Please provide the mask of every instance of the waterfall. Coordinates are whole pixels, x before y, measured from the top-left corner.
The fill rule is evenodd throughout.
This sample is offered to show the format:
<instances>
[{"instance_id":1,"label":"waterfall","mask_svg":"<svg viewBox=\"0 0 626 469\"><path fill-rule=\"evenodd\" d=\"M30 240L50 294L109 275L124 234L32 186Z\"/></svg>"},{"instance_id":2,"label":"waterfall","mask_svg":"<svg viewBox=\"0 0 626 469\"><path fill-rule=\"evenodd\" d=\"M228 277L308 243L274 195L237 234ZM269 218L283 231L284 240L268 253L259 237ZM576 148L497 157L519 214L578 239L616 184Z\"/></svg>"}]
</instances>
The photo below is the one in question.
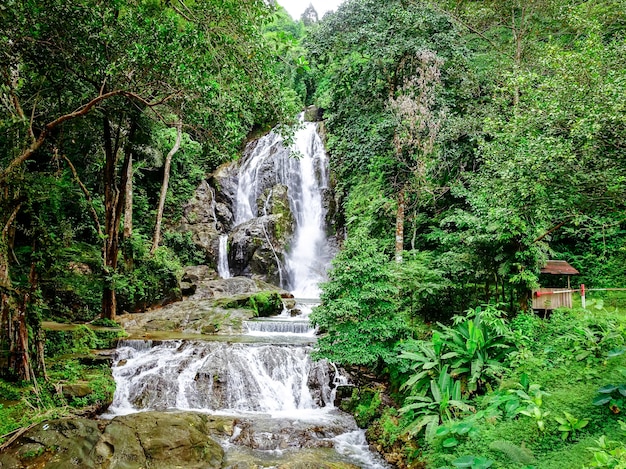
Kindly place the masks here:
<instances>
[{"instance_id":1,"label":"waterfall","mask_svg":"<svg viewBox=\"0 0 626 469\"><path fill-rule=\"evenodd\" d=\"M282 143L283 139L279 134L272 131L260 139L252 153L243 161L239 171L236 198L236 203L235 226L243 223L257 216L258 212L256 202L259 196L259 174L266 160L276 153L279 150L284 150Z\"/></svg>"},{"instance_id":2,"label":"waterfall","mask_svg":"<svg viewBox=\"0 0 626 469\"><path fill-rule=\"evenodd\" d=\"M282 137L278 133L272 132L258 140L255 147L244 159L239 170L236 200L236 211L235 224L239 225L259 215L257 203L263 191L278 183L287 187L290 208L295 220L295 234L283 266L277 259L277 265L282 277L286 278L288 288L298 297L309 298L319 298L319 283L325 279L325 274L331 257L325 232L325 211L323 201L323 193L328 187L328 163L323 144L317 130L317 123L303 122L301 117L300 129L295 132L293 146L285 147Z\"/></svg>"},{"instance_id":3,"label":"waterfall","mask_svg":"<svg viewBox=\"0 0 626 469\"><path fill-rule=\"evenodd\" d=\"M218 274L220 278L225 279L230 278L230 274L228 262L228 255L227 251L228 243L228 235L224 234L219 236L218 261Z\"/></svg>"},{"instance_id":4,"label":"waterfall","mask_svg":"<svg viewBox=\"0 0 626 469\"><path fill-rule=\"evenodd\" d=\"M263 321L244 321L244 325L250 335L257 335L294 334L314 337L315 331L308 321L298 321L278 320L270 321L267 320Z\"/></svg>"},{"instance_id":5,"label":"waterfall","mask_svg":"<svg viewBox=\"0 0 626 469\"><path fill-rule=\"evenodd\" d=\"M313 448L320 448L330 460L376 469L389 467L368 449L363 430L358 429L354 418L334 407L337 387L347 385L347 379L335 365L324 360L313 362L310 356L315 333L308 320L308 314L319 298L319 283L324 280L331 256L325 229L324 194L328 187L328 161L315 123L306 123L302 120L290 147L277 132L271 132L251 145L241 161L237 178L237 191L231 190L235 229L231 233L231 267L236 274L240 238L261 240L266 253L271 250L278 269L281 286L290 289L298 299L294 307L273 318L251 319L243 322L247 338L233 337L225 341L166 340L162 341L125 340L119 342L113 367L116 390L107 417L149 410L175 410L235 414L238 422L229 440L221 442L226 452L236 459L237 454L244 453L244 460L263 461L263 467L282 467L283 457ZM219 238L218 273L221 278L229 278L228 246L229 236L223 233ZM280 245L276 246L272 225L285 213L287 198L295 226L283 230ZM214 193L211 208L217 232L216 198ZM263 265L273 267L270 257ZM262 215L258 223L249 221ZM278 206L282 212L272 212Z\"/></svg>"},{"instance_id":6,"label":"waterfall","mask_svg":"<svg viewBox=\"0 0 626 469\"><path fill-rule=\"evenodd\" d=\"M317 124L308 122L295 135L294 148L302 157L296 160L299 166L299 178L292 179L288 185L292 202L292 209L296 218L295 241L286 261L287 269L291 283L290 287L296 297L307 298L319 298L319 283L324 280L329 260L329 256L324 226L325 226L322 191L327 188L328 180L326 154L320 137L317 131Z\"/></svg>"},{"instance_id":7,"label":"waterfall","mask_svg":"<svg viewBox=\"0 0 626 469\"><path fill-rule=\"evenodd\" d=\"M149 349L139 344L127 343L118 349L116 366L112 369L117 386L110 412L115 415L147 410L163 410L167 409L224 411L287 412L315 409L332 405L333 397L330 385L335 379L330 377L334 370L324 361L313 363L309 357L310 347L246 344L230 344L215 342L165 341ZM309 386L312 382L319 392L315 397Z\"/></svg>"}]
</instances>

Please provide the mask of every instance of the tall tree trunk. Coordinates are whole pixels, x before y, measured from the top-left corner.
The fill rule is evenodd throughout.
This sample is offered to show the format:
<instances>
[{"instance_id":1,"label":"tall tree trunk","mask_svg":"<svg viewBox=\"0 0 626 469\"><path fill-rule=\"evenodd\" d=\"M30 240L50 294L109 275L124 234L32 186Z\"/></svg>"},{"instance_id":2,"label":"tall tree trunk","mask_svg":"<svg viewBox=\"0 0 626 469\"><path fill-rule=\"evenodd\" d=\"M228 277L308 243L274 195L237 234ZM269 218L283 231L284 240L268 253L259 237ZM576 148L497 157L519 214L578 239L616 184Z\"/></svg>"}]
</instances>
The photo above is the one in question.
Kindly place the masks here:
<instances>
[{"instance_id":1,"label":"tall tree trunk","mask_svg":"<svg viewBox=\"0 0 626 469\"><path fill-rule=\"evenodd\" d=\"M28 332L24 305L17 302L17 292L13 290L9 269L9 230L21 206L17 205L12 211L0 233L0 318L4 330L2 332L6 342L7 351L7 369L12 371L19 379L28 380L34 378L31 368L28 341Z\"/></svg>"},{"instance_id":2,"label":"tall tree trunk","mask_svg":"<svg viewBox=\"0 0 626 469\"><path fill-rule=\"evenodd\" d=\"M102 317L113 320L116 316L117 302L113 278L117 265L118 246L117 227L117 221L115 218L115 208L117 204L118 194L116 183L116 151L114 147L112 139L111 126L107 115L103 119L105 159L104 178L104 189L105 223L104 232L105 236L103 250L104 283L102 301Z\"/></svg>"},{"instance_id":3,"label":"tall tree trunk","mask_svg":"<svg viewBox=\"0 0 626 469\"><path fill-rule=\"evenodd\" d=\"M33 335L33 339L35 343L34 350L34 363L32 367L33 377L33 382L36 383L35 379L35 375L44 377L46 381L48 378L45 363L44 349L45 343L45 335L41 325L41 319L37 314L29 315L29 322ZM37 291L39 278L34 258L31 263L29 277L29 290L24 296L24 310L28 313L29 308L31 308ZM36 242L32 249L34 254L36 251Z\"/></svg>"},{"instance_id":4,"label":"tall tree trunk","mask_svg":"<svg viewBox=\"0 0 626 469\"><path fill-rule=\"evenodd\" d=\"M396 217L396 225L395 248L395 261L398 263L402 263L403 259L404 227L406 196L406 189L404 185L398 194L398 205Z\"/></svg>"},{"instance_id":5,"label":"tall tree trunk","mask_svg":"<svg viewBox=\"0 0 626 469\"><path fill-rule=\"evenodd\" d=\"M182 122L178 122L176 125L177 133L175 143L171 150L167 154L164 166L164 173L156 219L153 241L150 253L152 255L158 247L160 240L161 226L164 208L168 187L170 174L171 162L172 158L178 150L179 150L182 138Z\"/></svg>"}]
</instances>

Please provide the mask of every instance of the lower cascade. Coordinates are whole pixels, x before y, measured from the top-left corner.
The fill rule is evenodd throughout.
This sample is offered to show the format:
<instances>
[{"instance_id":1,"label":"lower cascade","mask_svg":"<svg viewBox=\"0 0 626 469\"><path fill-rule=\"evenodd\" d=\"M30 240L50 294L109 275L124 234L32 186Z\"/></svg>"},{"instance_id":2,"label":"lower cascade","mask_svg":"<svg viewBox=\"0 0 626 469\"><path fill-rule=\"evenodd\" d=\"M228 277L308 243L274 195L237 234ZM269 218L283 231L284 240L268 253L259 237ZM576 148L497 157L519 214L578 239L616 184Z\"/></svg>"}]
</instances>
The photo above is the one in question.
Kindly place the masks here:
<instances>
[{"instance_id":1,"label":"lower cascade","mask_svg":"<svg viewBox=\"0 0 626 469\"><path fill-rule=\"evenodd\" d=\"M300 455L309 459L313 450L324 451L324 458L365 468L384 468L388 466L368 448L363 431L358 429L352 417L334 407L335 390L338 385L344 385L348 382L333 365L323 360L315 362L310 359L311 347L306 345L277 345L261 343L239 343L179 340L152 341L142 340L124 340L119 343L114 363L113 373L117 386L113 403L105 417L109 418L145 411L193 411L238 417L231 437L221 442L230 467L237 467L238 461L254 461L255 467L274 468ZM264 321L269 325L289 321Z\"/></svg>"}]
</instances>

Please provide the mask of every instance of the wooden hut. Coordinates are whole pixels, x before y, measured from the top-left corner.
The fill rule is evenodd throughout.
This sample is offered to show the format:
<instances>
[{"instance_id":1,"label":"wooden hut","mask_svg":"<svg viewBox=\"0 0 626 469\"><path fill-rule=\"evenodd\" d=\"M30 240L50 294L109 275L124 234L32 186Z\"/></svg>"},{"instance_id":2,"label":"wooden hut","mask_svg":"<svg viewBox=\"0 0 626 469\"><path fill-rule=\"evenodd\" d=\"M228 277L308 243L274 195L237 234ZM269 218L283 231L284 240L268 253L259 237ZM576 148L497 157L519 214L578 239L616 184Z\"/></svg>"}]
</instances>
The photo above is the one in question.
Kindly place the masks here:
<instances>
[{"instance_id":1,"label":"wooden hut","mask_svg":"<svg viewBox=\"0 0 626 469\"><path fill-rule=\"evenodd\" d=\"M561 307L572 307L572 293L570 279L571 275L579 275L578 271L565 261L557 260L549 260L541 270L541 274L555 275L562 276L567 276L567 287L542 287L532 292L532 306L533 310L541 310L546 311L555 309Z\"/></svg>"}]
</instances>

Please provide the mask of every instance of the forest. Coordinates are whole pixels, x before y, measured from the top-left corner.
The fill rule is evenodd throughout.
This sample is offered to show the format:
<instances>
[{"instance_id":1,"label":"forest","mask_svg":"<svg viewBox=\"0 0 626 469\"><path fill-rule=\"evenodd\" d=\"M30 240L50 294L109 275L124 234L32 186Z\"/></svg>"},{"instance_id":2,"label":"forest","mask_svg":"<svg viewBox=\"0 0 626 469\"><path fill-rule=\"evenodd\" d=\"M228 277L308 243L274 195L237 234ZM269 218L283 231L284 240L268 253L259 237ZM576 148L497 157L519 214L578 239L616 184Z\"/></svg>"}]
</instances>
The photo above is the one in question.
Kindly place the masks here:
<instances>
[{"instance_id":1,"label":"forest","mask_svg":"<svg viewBox=\"0 0 626 469\"><path fill-rule=\"evenodd\" d=\"M200 183L224 164L239 158L245 145L278 126L289 140L300 110L315 105L322 117L319 126L329 159L336 210L332 234L341 245L310 321L321 331L313 353L359 376L358 385L343 404L388 462L397 468L626 468L626 324L626 8L625 0L349 0L319 19L313 9L293 20L281 6L261 0L4 0L0 10L0 453L18 430L60 415L99 413L115 387L106 369L62 358L64 354L111 347L124 334L115 321L119 314L138 312L180 300L182 268L211 262L179 226L185 206ZM587 287L586 305L575 291L573 307L537 313L531 308L532 292L541 287L571 288ZM58 391L58 383L87 375L97 384L98 393L68 402ZM539 273L548 260L565 260L580 273L571 279ZM74 335L44 328L48 322L82 325Z\"/></svg>"}]
</instances>

